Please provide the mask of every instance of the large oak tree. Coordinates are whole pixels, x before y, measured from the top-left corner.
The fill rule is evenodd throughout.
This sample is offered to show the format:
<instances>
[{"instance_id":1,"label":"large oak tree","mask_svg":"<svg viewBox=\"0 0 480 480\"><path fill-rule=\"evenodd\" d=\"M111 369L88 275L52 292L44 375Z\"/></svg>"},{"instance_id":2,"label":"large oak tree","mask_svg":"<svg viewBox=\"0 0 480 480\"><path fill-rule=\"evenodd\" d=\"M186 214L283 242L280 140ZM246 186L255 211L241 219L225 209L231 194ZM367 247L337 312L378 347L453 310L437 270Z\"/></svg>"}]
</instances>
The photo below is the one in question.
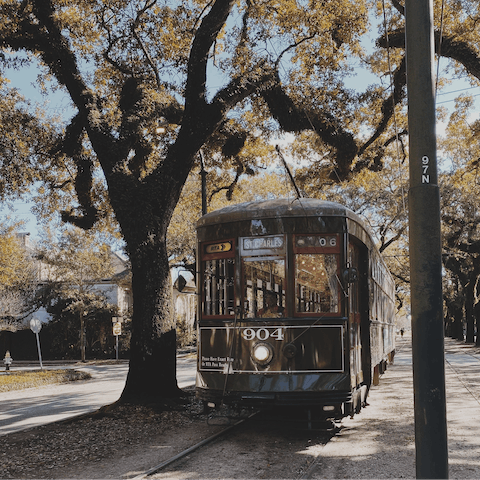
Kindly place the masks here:
<instances>
[{"instance_id":1,"label":"large oak tree","mask_svg":"<svg viewBox=\"0 0 480 480\"><path fill-rule=\"evenodd\" d=\"M388 23L393 35L379 37L378 50L395 47L389 63L385 54L365 55L359 41L369 28L368 1L339 0L313 1L219 0L163 1L111 0L1 0L0 35L4 63L8 65L10 52L27 52L43 70L43 82L52 77L71 99L73 114L63 128L52 131L52 123L39 115L33 118L45 128L40 140L56 134L56 140L35 142L21 126L11 126L2 119L2 129L23 132L26 143L21 145L23 157L36 160L41 167L48 157L48 168L42 168L46 195L62 212L62 220L87 229L108 218L110 207L118 223L132 265L134 304L130 368L122 398L126 401L143 401L178 395L175 373L175 326L171 311L168 257L166 241L167 229L186 180L202 149L213 166L235 172L234 177L265 167L266 141L278 131L304 135L305 152L313 153L303 175L319 188L326 182L342 182L364 169L381 170L386 149L405 135L403 127L393 132L392 114L405 101L405 66L401 38L403 8L397 3ZM369 63L375 73L385 76L390 68L392 88L373 87L358 95L344 86L353 61ZM455 40L471 50L456 57L473 75L477 52L469 38ZM160 127L167 129L163 135L155 134ZM471 20L459 17L457 24Z\"/></svg>"}]
</instances>

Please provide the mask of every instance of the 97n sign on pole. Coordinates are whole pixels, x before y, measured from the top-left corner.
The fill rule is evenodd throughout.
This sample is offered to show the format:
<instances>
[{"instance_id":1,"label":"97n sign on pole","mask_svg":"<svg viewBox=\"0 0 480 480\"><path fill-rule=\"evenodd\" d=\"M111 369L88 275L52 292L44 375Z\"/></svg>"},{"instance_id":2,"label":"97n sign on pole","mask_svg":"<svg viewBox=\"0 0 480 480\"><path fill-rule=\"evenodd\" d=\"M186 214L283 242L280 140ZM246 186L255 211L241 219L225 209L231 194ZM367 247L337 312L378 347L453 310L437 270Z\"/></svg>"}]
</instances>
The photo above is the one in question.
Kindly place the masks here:
<instances>
[{"instance_id":1,"label":"97n sign on pole","mask_svg":"<svg viewBox=\"0 0 480 480\"><path fill-rule=\"evenodd\" d=\"M435 98L433 74L434 54L433 31L433 8L431 0L406 0L406 39L410 176L409 211L411 289L412 341L415 409L416 478L448 478L448 464L445 385L441 244L440 221L440 203L436 159Z\"/></svg>"}]
</instances>

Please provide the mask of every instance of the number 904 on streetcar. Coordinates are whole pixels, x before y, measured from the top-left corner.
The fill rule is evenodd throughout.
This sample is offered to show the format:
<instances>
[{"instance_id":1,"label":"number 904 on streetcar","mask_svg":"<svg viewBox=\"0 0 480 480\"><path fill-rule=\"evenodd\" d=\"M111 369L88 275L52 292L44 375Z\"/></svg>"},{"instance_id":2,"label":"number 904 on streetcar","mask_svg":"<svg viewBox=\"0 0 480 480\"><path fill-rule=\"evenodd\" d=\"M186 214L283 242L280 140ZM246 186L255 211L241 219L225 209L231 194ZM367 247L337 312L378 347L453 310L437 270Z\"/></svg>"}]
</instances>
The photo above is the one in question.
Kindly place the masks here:
<instances>
[{"instance_id":1,"label":"number 904 on streetcar","mask_svg":"<svg viewBox=\"0 0 480 480\"><path fill-rule=\"evenodd\" d=\"M278 199L234 205L205 215L197 223L198 249L198 356L196 390L198 397L211 405L230 404L242 406L300 406L317 409L330 418L338 418L358 412L364 404L371 385L376 383L394 354L394 283L362 219L355 213L339 204L315 199Z\"/></svg>"}]
</instances>

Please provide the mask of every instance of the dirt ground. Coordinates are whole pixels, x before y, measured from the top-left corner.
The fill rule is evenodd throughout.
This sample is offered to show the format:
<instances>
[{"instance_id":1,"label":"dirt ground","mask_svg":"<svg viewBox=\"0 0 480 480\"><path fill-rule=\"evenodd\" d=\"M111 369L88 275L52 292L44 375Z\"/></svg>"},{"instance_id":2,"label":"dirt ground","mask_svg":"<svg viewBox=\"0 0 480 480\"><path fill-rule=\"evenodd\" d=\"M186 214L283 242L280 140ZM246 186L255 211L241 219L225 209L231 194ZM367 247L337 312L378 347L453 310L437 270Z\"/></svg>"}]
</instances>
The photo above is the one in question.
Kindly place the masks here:
<instances>
[{"instance_id":1,"label":"dirt ground","mask_svg":"<svg viewBox=\"0 0 480 480\"><path fill-rule=\"evenodd\" d=\"M399 350L394 363L381 378L380 385L372 388L369 398L369 406L353 418L344 419L334 435L323 432L293 429L282 417L271 423L247 422L240 429L191 454L187 458L151 478L244 478L415 478L415 451L411 354L408 337L399 340ZM51 479L66 478L87 479L112 478L125 479L134 477L223 428L221 418L208 422L200 404L191 398L185 405L178 404L174 410L161 412L152 408L120 406L104 409L96 414L0 437L0 478ZM480 357L478 349L447 339L447 379L450 478L480 478Z\"/></svg>"}]
</instances>

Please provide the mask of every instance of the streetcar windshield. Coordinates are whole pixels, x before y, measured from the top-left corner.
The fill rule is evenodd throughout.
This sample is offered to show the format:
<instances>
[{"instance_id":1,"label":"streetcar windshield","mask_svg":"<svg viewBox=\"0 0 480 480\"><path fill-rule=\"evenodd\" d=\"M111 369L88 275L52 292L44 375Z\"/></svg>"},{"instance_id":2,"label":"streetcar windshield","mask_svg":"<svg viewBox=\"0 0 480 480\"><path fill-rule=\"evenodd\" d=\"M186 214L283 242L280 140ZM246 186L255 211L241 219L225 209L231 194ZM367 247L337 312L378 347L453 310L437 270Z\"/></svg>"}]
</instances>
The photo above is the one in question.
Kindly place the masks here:
<instances>
[{"instance_id":1,"label":"streetcar windshield","mask_svg":"<svg viewBox=\"0 0 480 480\"><path fill-rule=\"evenodd\" d=\"M261 258L244 258L242 264L243 269L244 307L244 318L277 318L285 316L285 262L283 258L274 258L265 257Z\"/></svg>"},{"instance_id":2,"label":"streetcar windshield","mask_svg":"<svg viewBox=\"0 0 480 480\"><path fill-rule=\"evenodd\" d=\"M339 313L339 282L337 274L338 268L338 254L302 253L295 255L295 275L296 313Z\"/></svg>"}]
</instances>

